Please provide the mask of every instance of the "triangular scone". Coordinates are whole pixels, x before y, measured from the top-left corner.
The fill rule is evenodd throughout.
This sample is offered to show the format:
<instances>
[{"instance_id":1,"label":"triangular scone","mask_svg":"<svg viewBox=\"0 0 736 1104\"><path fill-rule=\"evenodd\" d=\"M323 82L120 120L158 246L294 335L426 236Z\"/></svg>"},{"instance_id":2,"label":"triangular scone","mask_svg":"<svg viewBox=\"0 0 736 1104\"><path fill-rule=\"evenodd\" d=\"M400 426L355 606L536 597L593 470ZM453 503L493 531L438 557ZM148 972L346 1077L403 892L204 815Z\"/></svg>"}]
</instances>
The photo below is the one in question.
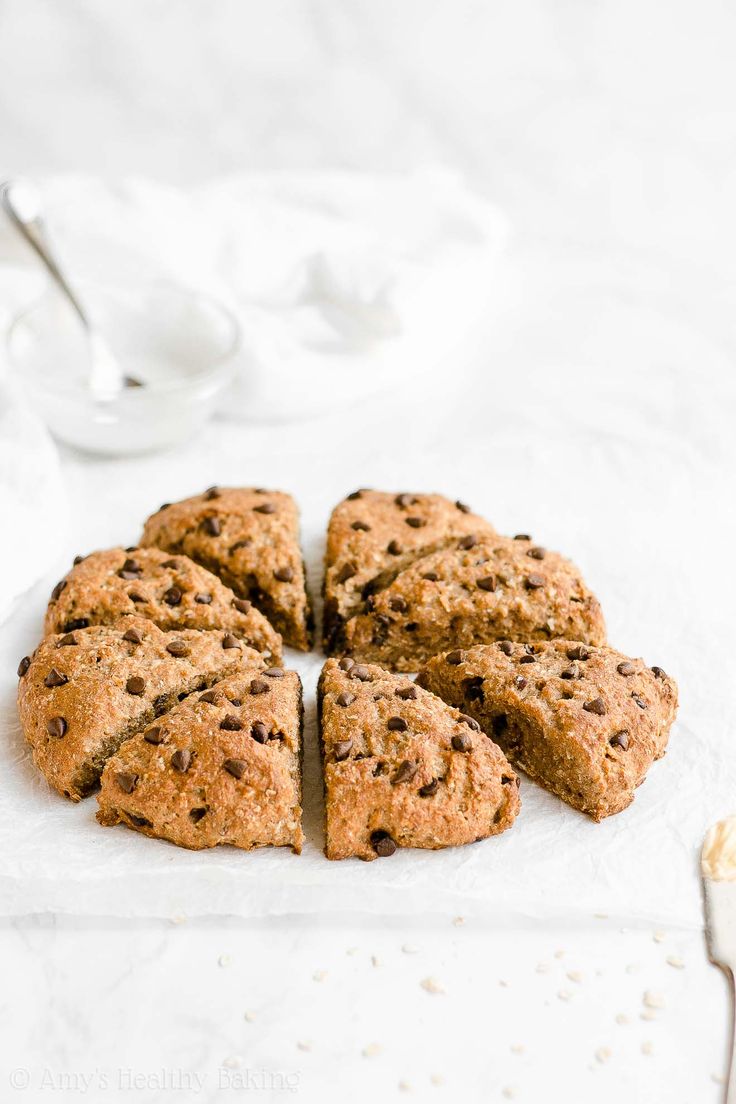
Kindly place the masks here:
<instances>
[{"instance_id":1,"label":"triangular scone","mask_svg":"<svg viewBox=\"0 0 736 1104\"><path fill-rule=\"evenodd\" d=\"M328 660L321 674L318 692L321 754L323 762L326 815L326 855L330 860L354 856L367 860L393 854L398 846L434 849L474 842L510 828L519 809L518 779L500 749L481 732L474 721L408 680L371 665L354 664L350 659Z\"/></svg>"},{"instance_id":2,"label":"triangular scone","mask_svg":"<svg viewBox=\"0 0 736 1104\"><path fill-rule=\"evenodd\" d=\"M511 760L531 777L572 806L599 820L628 807L653 761L663 756L677 706L677 684L659 667L648 668L641 659L631 659L607 647L593 647L561 640L527 645L507 641L452 652L432 658L419 674L420 684L475 718L486 733L499 743Z\"/></svg>"},{"instance_id":3,"label":"triangular scone","mask_svg":"<svg viewBox=\"0 0 736 1104\"><path fill-rule=\"evenodd\" d=\"M215 574L241 598L250 600L268 619L287 644L306 651L311 647L312 619L299 540L299 519L296 504L291 496L281 492L242 488L236 489L212 487L203 494L161 507L145 524L141 545L158 547L172 553L184 553Z\"/></svg>"},{"instance_id":4,"label":"triangular scone","mask_svg":"<svg viewBox=\"0 0 736 1104\"><path fill-rule=\"evenodd\" d=\"M302 692L298 674L272 667L262 672L254 668L215 684L209 691L191 696L126 743L108 761L102 775L97 818L104 826L122 823L149 836L165 839L185 848L200 849L227 843L246 850L266 846L291 846L297 854L301 849L301 772Z\"/></svg>"},{"instance_id":5,"label":"triangular scone","mask_svg":"<svg viewBox=\"0 0 736 1104\"><path fill-rule=\"evenodd\" d=\"M166 633L145 618L123 618L113 626L96 626L44 638L32 656L20 661L18 701L22 730L32 749L34 761L52 786L75 802L92 791L107 758L125 741L183 698L243 668L264 667L263 657L226 632L185 630Z\"/></svg>"},{"instance_id":6,"label":"triangular scone","mask_svg":"<svg viewBox=\"0 0 736 1104\"><path fill-rule=\"evenodd\" d=\"M385 588L368 599L368 611L354 616L345 626L345 652L356 659L406 671L416 670L428 658L451 647L467 647L500 639L535 640L570 638L595 644L605 643L605 626L600 605L584 583L576 567L560 555L532 544L528 539L495 536L489 539L462 538L451 546L414 562Z\"/></svg>"},{"instance_id":7,"label":"triangular scone","mask_svg":"<svg viewBox=\"0 0 736 1104\"><path fill-rule=\"evenodd\" d=\"M227 630L273 662L281 662L281 639L263 615L248 600L239 598L214 575L182 553L174 556L157 548L115 549L92 553L75 563L72 569L54 588L46 615L45 633L66 632L96 624L114 624L120 617L132 614L148 618L165 631L184 629Z\"/></svg>"},{"instance_id":8,"label":"triangular scone","mask_svg":"<svg viewBox=\"0 0 736 1104\"><path fill-rule=\"evenodd\" d=\"M494 529L486 520L470 512L468 506L436 494L416 494L361 490L353 493L335 507L329 521L325 561L324 594L324 647L329 654L340 654L344 649L344 625L349 618L362 610L368 594L389 582L391 578L417 558L446 545L454 539L471 534L494 534Z\"/></svg>"}]
</instances>

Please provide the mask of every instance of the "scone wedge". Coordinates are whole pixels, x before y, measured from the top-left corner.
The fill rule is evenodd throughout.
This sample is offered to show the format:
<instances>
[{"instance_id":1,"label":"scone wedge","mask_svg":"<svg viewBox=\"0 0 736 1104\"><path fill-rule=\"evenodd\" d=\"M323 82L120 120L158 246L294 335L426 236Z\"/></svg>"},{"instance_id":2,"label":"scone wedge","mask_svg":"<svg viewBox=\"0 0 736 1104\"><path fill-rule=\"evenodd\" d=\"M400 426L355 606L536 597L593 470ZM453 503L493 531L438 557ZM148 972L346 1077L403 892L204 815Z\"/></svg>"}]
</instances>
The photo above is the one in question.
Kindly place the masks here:
<instances>
[{"instance_id":1,"label":"scone wedge","mask_svg":"<svg viewBox=\"0 0 736 1104\"><path fill-rule=\"evenodd\" d=\"M415 560L445 546L458 538L470 535L491 535L495 532L492 526L459 501L455 502L441 495L385 492L365 489L353 492L335 507L329 520L325 560L324 593L324 647L328 654L342 654L345 646L345 625L351 617L363 610L368 596L383 587Z\"/></svg>"},{"instance_id":2,"label":"scone wedge","mask_svg":"<svg viewBox=\"0 0 736 1104\"><path fill-rule=\"evenodd\" d=\"M260 489L211 487L202 494L160 508L145 524L141 545L157 547L174 554L183 553L219 577L239 598L249 600L259 609L288 644L303 651L311 647L312 618L299 539L299 520L297 507L292 497L285 493Z\"/></svg>"},{"instance_id":3,"label":"scone wedge","mask_svg":"<svg viewBox=\"0 0 736 1104\"><path fill-rule=\"evenodd\" d=\"M256 666L187 699L124 744L107 763L102 775L97 818L102 825L124 824L142 833L194 850L227 844L246 850L268 846L289 846L298 854L302 845L301 808L302 691L298 674L277 668L259 670Z\"/></svg>"},{"instance_id":4,"label":"scone wedge","mask_svg":"<svg viewBox=\"0 0 736 1104\"><path fill-rule=\"evenodd\" d=\"M593 647L577 642L562 640L525 644L506 641L454 651L432 658L419 673L418 682L450 704L467 712L527 775L574 807L599 820L621 811L633 801L636 788L642 783L652 763L664 755L677 707L677 685L660 667L649 667L640 659L632 659L608 647Z\"/></svg>"},{"instance_id":5,"label":"scone wedge","mask_svg":"<svg viewBox=\"0 0 736 1104\"><path fill-rule=\"evenodd\" d=\"M185 629L226 630L273 662L281 662L281 638L266 619L248 600L239 598L213 574L183 554L172 555L157 548L115 549L94 552L79 560L54 589L47 609L45 633L62 633L97 624L113 624L124 616L136 615L149 619L165 631Z\"/></svg>"},{"instance_id":6,"label":"scone wedge","mask_svg":"<svg viewBox=\"0 0 736 1104\"><path fill-rule=\"evenodd\" d=\"M605 643L605 625L599 602L585 584L576 566L559 554L545 549L525 537L510 538L497 536L479 538L471 534L438 551L414 561L382 589L368 598L365 610L354 615L344 627L344 652L362 662L374 662L395 670L413 671L435 654L449 649L505 639L531 641L562 637L599 645Z\"/></svg>"},{"instance_id":7,"label":"scone wedge","mask_svg":"<svg viewBox=\"0 0 736 1104\"><path fill-rule=\"evenodd\" d=\"M151 621L141 618L124 618L113 626L95 626L45 637L32 656L22 659L19 669L18 705L22 728L36 764L54 788L76 802L94 790L106 760L117 751L120 745L190 693L207 688L244 667L265 667L263 657L226 632L186 630L165 633Z\"/></svg>"},{"instance_id":8,"label":"scone wedge","mask_svg":"<svg viewBox=\"0 0 736 1104\"><path fill-rule=\"evenodd\" d=\"M326 855L330 860L354 856L366 860L392 855L398 847L437 849L476 841L502 832L512 825L519 808L518 778L501 750L479 728L476 722L412 683L377 666L357 664L347 658L327 661L319 680L318 703L326 814Z\"/></svg>"}]
</instances>

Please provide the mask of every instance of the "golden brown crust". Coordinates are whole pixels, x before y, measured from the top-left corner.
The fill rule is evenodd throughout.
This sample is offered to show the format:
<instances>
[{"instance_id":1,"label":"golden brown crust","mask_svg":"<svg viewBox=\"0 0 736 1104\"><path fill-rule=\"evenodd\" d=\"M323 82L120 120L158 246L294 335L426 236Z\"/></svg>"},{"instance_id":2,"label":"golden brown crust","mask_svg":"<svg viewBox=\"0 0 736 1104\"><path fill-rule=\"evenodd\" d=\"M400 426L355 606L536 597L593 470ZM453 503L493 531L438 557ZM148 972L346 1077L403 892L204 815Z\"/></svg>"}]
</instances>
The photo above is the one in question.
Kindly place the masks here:
<instances>
[{"instance_id":1,"label":"golden brown crust","mask_svg":"<svg viewBox=\"0 0 736 1104\"><path fill-rule=\"evenodd\" d=\"M559 640L529 645L506 642L460 650L433 657L417 676L420 684L471 715L501 746L512 761L534 779L573 806L599 821L629 805L653 761L664 755L670 730L677 708L677 685L658 667L650 668L640 659L631 659L608 647L591 647L572 641Z\"/></svg>"},{"instance_id":2,"label":"golden brown crust","mask_svg":"<svg viewBox=\"0 0 736 1104\"><path fill-rule=\"evenodd\" d=\"M130 616L111 626L93 626L70 633L48 636L40 643L19 681L18 702L22 728L35 762L52 786L75 802L93 790L105 761L127 739L175 704L180 696L201 689L245 667L259 669L265 665L262 656L223 631L210 632L187 630L165 633L149 620Z\"/></svg>"},{"instance_id":3,"label":"golden brown crust","mask_svg":"<svg viewBox=\"0 0 736 1104\"><path fill-rule=\"evenodd\" d=\"M261 672L254 669L215 684L209 691L191 696L122 745L118 753L108 760L102 775L97 820L104 825L122 823L146 835L196 850L226 844L247 850L265 846L290 846L297 854L301 849L301 684L297 673L271 668Z\"/></svg>"},{"instance_id":4,"label":"golden brown crust","mask_svg":"<svg viewBox=\"0 0 736 1104\"><path fill-rule=\"evenodd\" d=\"M356 614L345 626L345 652L357 659L380 663L394 670L414 670L431 656L452 647L468 647L501 639L538 640L562 637L601 645L605 640L605 626L600 605L570 561L525 539L495 536L474 542L464 537L450 546L415 561L395 578L391 584L368 599L369 612Z\"/></svg>"},{"instance_id":5,"label":"golden brown crust","mask_svg":"<svg viewBox=\"0 0 736 1104\"><path fill-rule=\"evenodd\" d=\"M54 590L47 610L45 626L46 633L61 633L96 624L114 624L120 617L134 615L148 618L165 631L184 629L227 630L274 663L281 662L281 639L259 611L246 600L239 598L214 575L182 553L174 556L157 548L113 549L91 553L75 565Z\"/></svg>"},{"instance_id":6,"label":"golden brown crust","mask_svg":"<svg viewBox=\"0 0 736 1104\"><path fill-rule=\"evenodd\" d=\"M326 854L331 860L354 856L367 860L392 853L397 846L435 849L473 842L501 832L510 827L519 809L518 780L500 749L460 713L409 681L375 666L354 664L348 659L328 661L322 671L319 687L320 736L324 775L326 818Z\"/></svg>"},{"instance_id":7,"label":"golden brown crust","mask_svg":"<svg viewBox=\"0 0 736 1104\"><path fill-rule=\"evenodd\" d=\"M241 598L249 599L265 615L287 644L305 651L311 647L311 612L299 539L299 520L296 504L290 495L281 492L244 488L211 488L202 494L163 507L146 521L140 544L144 546L155 546L171 553L183 553L215 574Z\"/></svg>"},{"instance_id":8,"label":"golden brown crust","mask_svg":"<svg viewBox=\"0 0 736 1104\"><path fill-rule=\"evenodd\" d=\"M344 622L363 609L368 591L379 588L416 559L444 546L453 539L470 534L494 534L493 527L462 504L436 494L416 494L361 490L353 493L334 508L328 525L324 585L325 608L324 623L324 647L329 654L340 654L344 649Z\"/></svg>"}]
</instances>

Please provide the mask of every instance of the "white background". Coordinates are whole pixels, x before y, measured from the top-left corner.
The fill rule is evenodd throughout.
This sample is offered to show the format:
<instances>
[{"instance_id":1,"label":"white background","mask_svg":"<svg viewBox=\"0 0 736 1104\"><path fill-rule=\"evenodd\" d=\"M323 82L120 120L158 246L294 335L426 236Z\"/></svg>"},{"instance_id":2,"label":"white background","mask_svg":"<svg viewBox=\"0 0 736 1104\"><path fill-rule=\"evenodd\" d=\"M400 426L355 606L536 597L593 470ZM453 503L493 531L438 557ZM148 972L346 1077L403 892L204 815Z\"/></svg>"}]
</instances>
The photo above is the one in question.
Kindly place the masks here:
<instances>
[{"instance_id":1,"label":"white background","mask_svg":"<svg viewBox=\"0 0 736 1104\"><path fill-rule=\"evenodd\" d=\"M504 531L530 528L575 554L601 592L615 643L669 666L666 655L680 656L683 711L674 738L726 741L733 732L731 666L720 657L733 624L734 217L736 13L716 3L410 3L90 2L0 2L0 164L10 172L82 170L114 178L132 171L182 183L233 170L324 167L397 170L438 163L458 168L511 216L515 239L488 302L493 331L468 377L455 387L451 364L442 396L419 394L315 424L308 448L287 429L214 428L189 451L135 464L90 466L66 454L65 467L84 541L117 542L116 507L132 481L141 488L142 515L155 501L219 480L266 482L299 464L298 486L312 482L315 516L359 483L446 490L476 489L473 504ZM350 918L162 922L36 918L2 923L0 943L3 1099L52 1099L66 1076L92 1100L243 1099L221 1069L297 1073L297 1100L404 1098L403 1080L416 1099L714 1102L720 1098L728 1019L725 984L705 960L701 931L684 926L653 938L657 926L598 919L588 910L567 924L536 922L523 931L440 916L411 921ZM718 807L701 808L692 793L698 824L732 811L725 791ZM202 1090L179 1092L175 1078L197 1072ZM251 1089L254 1099L290 1099L290 1093ZM419 983L431 975L447 992L430 995ZM693 863L698 840L679 840ZM665 1008L647 1011L645 991Z\"/></svg>"}]
</instances>

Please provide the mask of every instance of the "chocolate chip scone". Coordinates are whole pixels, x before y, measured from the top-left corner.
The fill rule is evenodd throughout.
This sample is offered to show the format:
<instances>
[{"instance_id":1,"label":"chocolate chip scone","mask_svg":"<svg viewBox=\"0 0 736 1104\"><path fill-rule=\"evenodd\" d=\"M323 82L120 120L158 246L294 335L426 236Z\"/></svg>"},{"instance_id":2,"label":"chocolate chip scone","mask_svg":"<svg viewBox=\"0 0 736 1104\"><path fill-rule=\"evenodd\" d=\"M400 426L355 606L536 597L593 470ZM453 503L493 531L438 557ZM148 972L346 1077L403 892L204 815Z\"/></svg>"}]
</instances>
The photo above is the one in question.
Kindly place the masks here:
<instances>
[{"instance_id":1,"label":"chocolate chip scone","mask_svg":"<svg viewBox=\"0 0 736 1104\"><path fill-rule=\"evenodd\" d=\"M437 849L477 841L510 828L520 807L517 777L500 749L480 731L478 723L402 677L391 674L377 666L357 664L346 658L327 662L321 674L318 695L321 750L324 776L326 817L326 855L330 860L355 856L365 860L392 855L398 847Z\"/></svg>"},{"instance_id":2,"label":"chocolate chip scone","mask_svg":"<svg viewBox=\"0 0 736 1104\"><path fill-rule=\"evenodd\" d=\"M105 761L127 740L184 697L242 669L265 666L261 655L245 646L230 633L189 630L165 633L152 622L138 617L126 617L113 626L96 626L45 637L32 656L22 659L19 669L18 705L23 732L32 749L34 761L55 789L75 801L89 794L97 782Z\"/></svg>"},{"instance_id":3,"label":"chocolate chip scone","mask_svg":"<svg viewBox=\"0 0 736 1104\"><path fill-rule=\"evenodd\" d=\"M290 646L307 651L311 645L312 618L299 539L299 519L296 504L291 496L281 492L241 488L237 489L212 487L204 493L173 504L166 504L146 521L141 546L155 546L173 554L183 553L215 574L242 599L250 600L264 615Z\"/></svg>"},{"instance_id":4,"label":"chocolate chip scone","mask_svg":"<svg viewBox=\"0 0 736 1104\"><path fill-rule=\"evenodd\" d=\"M501 746L513 763L564 801L599 821L629 806L653 761L663 756L677 707L677 686L660 667L648 668L641 659L631 659L608 647L592 647L576 642L560 640L526 645L505 641L435 656L419 673L418 682L451 704L466 711Z\"/></svg>"},{"instance_id":5,"label":"chocolate chip scone","mask_svg":"<svg viewBox=\"0 0 736 1104\"><path fill-rule=\"evenodd\" d=\"M302 845L301 804L302 692L298 674L277 668L259 670L254 667L218 683L204 693L191 696L129 740L107 761L102 775L97 820L107 826L122 823L146 835L195 850L226 844L247 850L267 846L290 846L298 854Z\"/></svg>"},{"instance_id":6,"label":"chocolate chip scone","mask_svg":"<svg viewBox=\"0 0 736 1104\"><path fill-rule=\"evenodd\" d=\"M605 626L599 602L585 585L576 567L562 556L534 544L528 537L479 537L468 535L439 551L418 559L367 600L365 612L355 614L345 625L344 651L356 659L378 663L395 670L415 670L430 657L451 647L464 647L506 639L527 641L566 638L599 645L606 641Z\"/></svg>"},{"instance_id":7,"label":"chocolate chip scone","mask_svg":"<svg viewBox=\"0 0 736 1104\"><path fill-rule=\"evenodd\" d=\"M239 598L214 575L182 553L174 557L158 548L114 549L94 552L77 560L71 571L59 582L52 593L45 620L45 633L63 633L97 624L113 624L123 616L134 614L150 619L160 628L167 631L183 629L226 630L273 662L281 662L281 639L267 620L247 599Z\"/></svg>"},{"instance_id":8,"label":"chocolate chip scone","mask_svg":"<svg viewBox=\"0 0 736 1104\"><path fill-rule=\"evenodd\" d=\"M324 646L328 654L341 654L345 646L345 624L353 616L363 610L370 594L382 588L416 559L440 548L457 538L470 535L492 535L495 531L487 521L471 512L467 506L436 494L399 494L370 490L359 490L351 494L333 509L328 526L324 583Z\"/></svg>"}]
</instances>

